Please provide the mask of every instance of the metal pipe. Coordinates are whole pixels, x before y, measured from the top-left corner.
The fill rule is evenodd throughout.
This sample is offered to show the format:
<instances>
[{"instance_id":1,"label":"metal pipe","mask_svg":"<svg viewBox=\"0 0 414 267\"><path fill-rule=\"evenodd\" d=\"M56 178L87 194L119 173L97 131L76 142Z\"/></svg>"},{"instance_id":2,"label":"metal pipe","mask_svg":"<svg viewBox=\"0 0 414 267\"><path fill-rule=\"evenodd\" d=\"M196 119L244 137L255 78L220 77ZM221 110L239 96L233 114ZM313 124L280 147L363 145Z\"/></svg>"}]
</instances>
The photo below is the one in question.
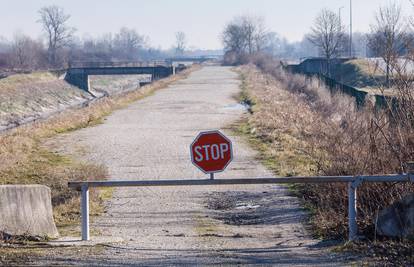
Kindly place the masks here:
<instances>
[{"instance_id":1,"label":"metal pipe","mask_svg":"<svg viewBox=\"0 0 414 267\"><path fill-rule=\"evenodd\" d=\"M353 183L349 183L348 186L348 214L349 234L349 240L352 241L356 239L358 230L357 223L357 198L357 189L353 187Z\"/></svg>"},{"instance_id":2,"label":"metal pipe","mask_svg":"<svg viewBox=\"0 0 414 267\"><path fill-rule=\"evenodd\" d=\"M343 182L347 183L355 181L356 177L354 176L330 176L314 177L308 176L310 177L285 177L263 178L247 178L225 179L201 179L159 180L148 180L126 181L110 181L70 182L67 185L72 188L80 188L85 184L91 187L129 187L142 186L140 187L149 186L192 186L215 185L225 185L248 184L272 184L311 183L339 183ZM411 182L409 174L398 174L396 175L368 176L359 176L357 177L367 182Z\"/></svg>"},{"instance_id":3,"label":"metal pipe","mask_svg":"<svg viewBox=\"0 0 414 267\"><path fill-rule=\"evenodd\" d=\"M81 188L81 210L82 230L82 241L86 241L90 240L89 229L89 187L87 184L83 184Z\"/></svg>"},{"instance_id":4,"label":"metal pipe","mask_svg":"<svg viewBox=\"0 0 414 267\"><path fill-rule=\"evenodd\" d=\"M214 174L210 174L210 179L192 179L170 180L150 180L128 181L102 181L80 182L69 182L68 186L72 188L76 188L81 190L81 209L82 231L82 240L86 241L90 240L89 229L89 187L115 187L136 186L140 187L145 186L184 186L217 185L252 184L274 184L309 183L323 183L348 182L348 212L349 234L349 241L356 240L358 234L357 219L357 187L363 182L414 182L414 180L411 174L384 175L380 176L332 176L314 177L291 177L269 178L219 179L214 179Z\"/></svg>"},{"instance_id":5,"label":"metal pipe","mask_svg":"<svg viewBox=\"0 0 414 267\"><path fill-rule=\"evenodd\" d=\"M354 181L348 184L348 213L349 235L349 241L352 241L356 239L358 234L357 217L357 189L360 184L364 181L362 177L357 177Z\"/></svg>"}]
</instances>

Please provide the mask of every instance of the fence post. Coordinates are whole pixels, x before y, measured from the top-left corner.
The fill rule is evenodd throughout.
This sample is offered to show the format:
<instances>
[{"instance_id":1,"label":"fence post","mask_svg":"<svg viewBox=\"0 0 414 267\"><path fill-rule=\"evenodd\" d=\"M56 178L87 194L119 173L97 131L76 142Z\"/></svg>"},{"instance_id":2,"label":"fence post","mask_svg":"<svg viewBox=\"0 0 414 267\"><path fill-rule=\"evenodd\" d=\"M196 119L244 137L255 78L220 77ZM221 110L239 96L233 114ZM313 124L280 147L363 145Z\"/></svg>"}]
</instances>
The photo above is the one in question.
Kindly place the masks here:
<instances>
[{"instance_id":1,"label":"fence post","mask_svg":"<svg viewBox=\"0 0 414 267\"><path fill-rule=\"evenodd\" d=\"M81 208L82 232L82 241L87 241L90 239L89 232L89 189L88 184L83 184L81 188Z\"/></svg>"},{"instance_id":2,"label":"fence post","mask_svg":"<svg viewBox=\"0 0 414 267\"><path fill-rule=\"evenodd\" d=\"M348 186L348 213L349 235L349 241L352 241L356 239L358 233L357 218L357 187L362 183L362 179L358 176L354 181L349 183Z\"/></svg>"}]
</instances>

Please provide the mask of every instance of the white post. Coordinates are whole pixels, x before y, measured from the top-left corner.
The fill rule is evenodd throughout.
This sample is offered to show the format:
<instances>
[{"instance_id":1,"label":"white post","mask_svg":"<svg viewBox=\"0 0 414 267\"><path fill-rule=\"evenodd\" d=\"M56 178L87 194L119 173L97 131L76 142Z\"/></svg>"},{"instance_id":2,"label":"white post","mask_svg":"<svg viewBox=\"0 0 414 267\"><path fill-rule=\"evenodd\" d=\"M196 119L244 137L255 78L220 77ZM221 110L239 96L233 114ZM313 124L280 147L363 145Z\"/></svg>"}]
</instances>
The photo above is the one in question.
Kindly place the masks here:
<instances>
[{"instance_id":1,"label":"white post","mask_svg":"<svg viewBox=\"0 0 414 267\"><path fill-rule=\"evenodd\" d=\"M87 91L90 92L91 91L91 87L90 82L89 75L86 75L87 83Z\"/></svg>"},{"instance_id":2,"label":"white post","mask_svg":"<svg viewBox=\"0 0 414 267\"><path fill-rule=\"evenodd\" d=\"M358 179L353 182L350 182L348 186L348 213L349 235L349 241L352 241L356 239L358 233L357 218L357 189L358 185L362 182L361 179Z\"/></svg>"},{"instance_id":3,"label":"white post","mask_svg":"<svg viewBox=\"0 0 414 267\"><path fill-rule=\"evenodd\" d=\"M90 239L89 232L89 188L87 184L83 184L81 188L81 210L82 230L82 241L87 241Z\"/></svg>"},{"instance_id":4,"label":"white post","mask_svg":"<svg viewBox=\"0 0 414 267\"><path fill-rule=\"evenodd\" d=\"M355 239L357 232L357 228L356 215L357 217L356 210L356 188L353 188L352 183L349 183L348 188L348 214L349 234L349 240L351 241Z\"/></svg>"}]
</instances>

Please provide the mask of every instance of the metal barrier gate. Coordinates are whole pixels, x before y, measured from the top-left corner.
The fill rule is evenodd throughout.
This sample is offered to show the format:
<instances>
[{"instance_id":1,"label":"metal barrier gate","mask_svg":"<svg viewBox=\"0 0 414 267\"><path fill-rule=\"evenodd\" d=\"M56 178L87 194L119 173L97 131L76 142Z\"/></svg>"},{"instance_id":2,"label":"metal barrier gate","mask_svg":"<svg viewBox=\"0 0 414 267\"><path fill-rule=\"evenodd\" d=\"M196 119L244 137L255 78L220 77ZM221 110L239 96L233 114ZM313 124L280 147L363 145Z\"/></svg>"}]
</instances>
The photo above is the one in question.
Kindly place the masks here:
<instances>
[{"instance_id":1,"label":"metal barrier gate","mask_svg":"<svg viewBox=\"0 0 414 267\"><path fill-rule=\"evenodd\" d=\"M294 184L323 183L348 183L348 211L349 233L349 240L355 240L358 232L357 223L357 189L360 184L364 182L414 182L414 174L410 170L409 174L388 175L378 176L333 176L311 177L290 177L268 178L252 178L230 179L197 179L169 180L151 180L129 181L102 181L68 182L69 188L74 188L81 191L81 210L82 232L82 241L90 240L89 227L89 187L149 187L172 186L194 186L217 185L227 185L270 184Z\"/></svg>"}]
</instances>

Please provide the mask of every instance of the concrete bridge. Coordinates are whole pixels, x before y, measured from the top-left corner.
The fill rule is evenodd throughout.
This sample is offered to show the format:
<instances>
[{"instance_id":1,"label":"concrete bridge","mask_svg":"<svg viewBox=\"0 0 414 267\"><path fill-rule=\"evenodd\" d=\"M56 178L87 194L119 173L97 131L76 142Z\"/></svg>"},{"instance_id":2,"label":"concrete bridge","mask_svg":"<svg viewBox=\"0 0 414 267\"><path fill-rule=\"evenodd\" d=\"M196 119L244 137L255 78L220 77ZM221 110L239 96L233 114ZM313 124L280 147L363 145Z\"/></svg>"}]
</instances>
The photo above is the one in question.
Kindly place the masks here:
<instances>
[{"instance_id":1,"label":"concrete bridge","mask_svg":"<svg viewBox=\"0 0 414 267\"><path fill-rule=\"evenodd\" d=\"M88 92L90 87L89 78L90 75L132 75L147 74L151 75L151 81L152 81L167 77L175 73L175 67L163 61L157 62L82 62L73 64L68 69L65 76L65 81Z\"/></svg>"}]
</instances>

